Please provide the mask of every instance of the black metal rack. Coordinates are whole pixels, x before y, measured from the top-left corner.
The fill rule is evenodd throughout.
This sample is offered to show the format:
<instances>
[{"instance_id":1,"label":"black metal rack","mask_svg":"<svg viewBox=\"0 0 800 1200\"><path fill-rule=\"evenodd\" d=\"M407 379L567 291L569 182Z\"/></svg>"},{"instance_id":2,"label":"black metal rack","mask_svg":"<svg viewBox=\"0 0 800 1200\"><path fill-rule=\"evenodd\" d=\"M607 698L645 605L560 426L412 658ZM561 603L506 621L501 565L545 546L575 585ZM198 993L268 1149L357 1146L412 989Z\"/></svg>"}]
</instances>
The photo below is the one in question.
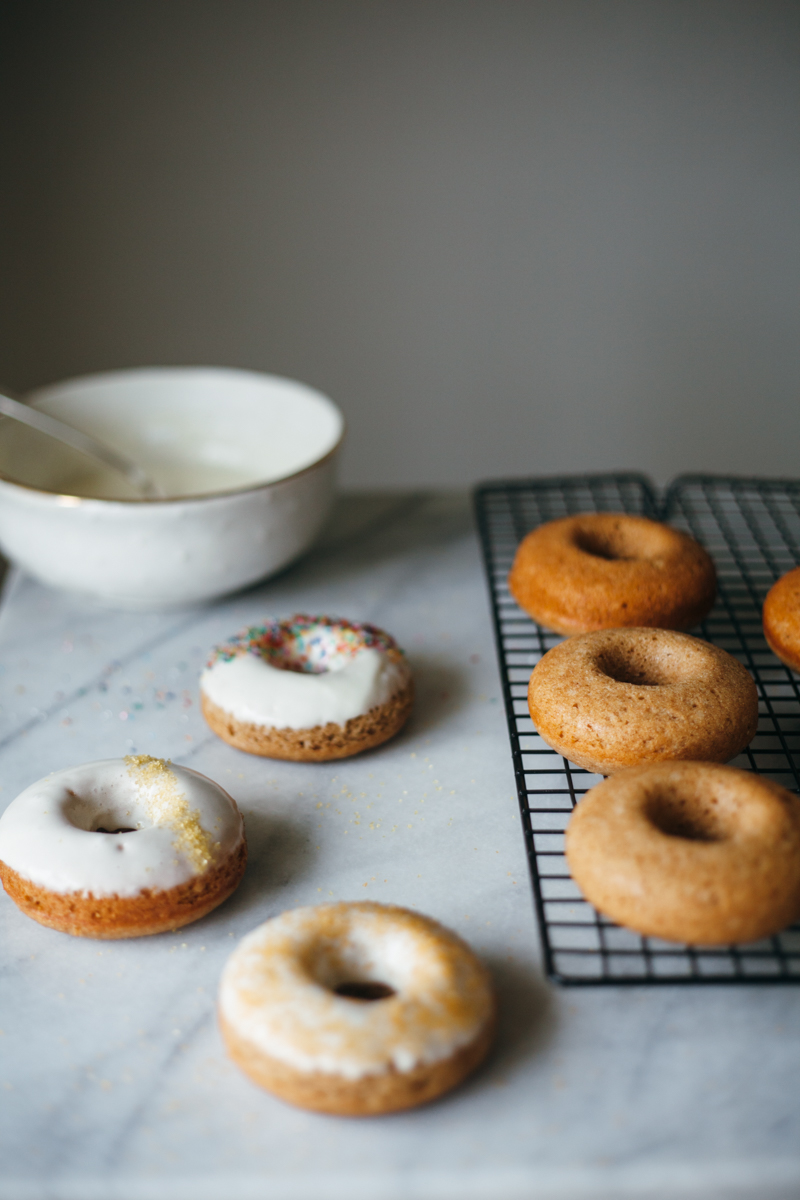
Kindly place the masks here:
<instances>
[{"instance_id":1,"label":"black metal rack","mask_svg":"<svg viewBox=\"0 0 800 1200\"><path fill-rule=\"evenodd\" d=\"M547 974L563 985L686 983L800 983L800 924L754 944L714 948L694 948L641 936L606 919L583 899L568 870L563 851L564 833L571 811L584 793L601 780L556 754L538 735L528 713L526 695L530 671L543 654L562 638L539 627L514 601L507 588L507 577L519 540L539 524L558 517L585 511L624 511L671 522L703 543L715 559L719 586L717 600L709 617L693 632L738 657L754 675L760 698L759 730L751 744L732 764L769 777L800 793L800 680L770 653L762 633L761 608L766 592L780 576L800 562L800 482L686 475L678 478L660 498L652 483L639 474L606 474L488 483L476 489L475 502L493 608L495 630L519 801Z\"/></svg>"}]
</instances>

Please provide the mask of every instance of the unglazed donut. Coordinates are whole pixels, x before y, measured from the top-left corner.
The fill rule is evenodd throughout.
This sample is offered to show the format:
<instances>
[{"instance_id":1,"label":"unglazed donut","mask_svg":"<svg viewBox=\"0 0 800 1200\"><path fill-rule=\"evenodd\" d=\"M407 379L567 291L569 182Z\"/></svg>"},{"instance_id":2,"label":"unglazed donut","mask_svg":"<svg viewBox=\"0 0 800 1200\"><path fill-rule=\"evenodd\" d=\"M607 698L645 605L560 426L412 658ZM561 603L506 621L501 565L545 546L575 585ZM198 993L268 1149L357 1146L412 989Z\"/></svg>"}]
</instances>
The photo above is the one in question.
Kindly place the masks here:
<instances>
[{"instance_id":1,"label":"unglazed donut","mask_svg":"<svg viewBox=\"0 0 800 1200\"><path fill-rule=\"evenodd\" d=\"M747 746L758 728L758 696L755 684L747 669L727 652L697 638L673 631L642 628L605 630L576 636L547 651L532 672L528 691L529 712L538 732L551 747L579 766L606 775L641 763L669 760L728 761Z\"/></svg>"},{"instance_id":2,"label":"unglazed donut","mask_svg":"<svg viewBox=\"0 0 800 1200\"><path fill-rule=\"evenodd\" d=\"M672 762L650 765L623 772L592 789L580 802L571 817L566 836L566 856L571 873L587 899L603 914L642 934L691 944L712 945L751 941L774 934L800 916L800 799L762 776L714 764Z\"/></svg>"},{"instance_id":3,"label":"unglazed donut","mask_svg":"<svg viewBox=\"0 0 800 1200\"><path fill-rule=\"evenodd\" d=\"M645 626L672 629L689 628L705 617L712 607L716 592L716 575L711 557L693 538L673 528L642 517L611 513L577 515L548 522L527 535L518 547L508 582L512 596L540 625L566 635L608 628Z\"/></svg>"},{"instance_id":4,"label":"unglazed donut","mask_svg":"<svg viewBox=\"0 0 800 1200\"><path fill-rule=\"evenodd\" d=\"M324 761L348 757L378 745L395 735L407 721L413 702L413 681L405 657L389 634L373 626L328 618L297 615L286 621L273 620L246 629L215 650L200 680L202 713L213 731L232 745L247 752L272 758L302 761Z\"/></svg>"},{"instance_id":5,"label":"unglazed donut","mask_svg":"<svg viewBox=\"0 0 800 1200\"><path fill-rule=\"evenodd\" d=\"M289 1102L318 1111L348 1115L371 1115L409 1108L432 1100L456 1085L483 1060L492 1040L495 1022L495 1002L489 974L463 940L434 921L406 909L372 903L343 903L292 910L260 926L242 941L223 970L219 998L220 1025L230 1056L255 1082Z\"/></svg>"},{"instance_id":6,"label":"unglazed donut","mask_svg":"<svg viewBox=\"0 0 800 1200\"><path fill-rule=\"evenodd\" d=\"M800 672L800 566L786 573L768 592L763 608L763 628L766 640L773 653L790 669Z\"/></svg>"},{"instance_id":7,"label":"unglazed donut","mask_svg":"<svg viewBox=\"0 0 800 1200\"><path fill-rule=\"evenodd\" d=\"M237 888L247 863L243 821L234 800L214 782L194 771L143 754L86 764L54 773L25 789L0 817L0 877L7 893L24 913L45 926L78 936L108 939L128 938L172 930L199 919L223 902Z\"/></svg>"}]
</instances>

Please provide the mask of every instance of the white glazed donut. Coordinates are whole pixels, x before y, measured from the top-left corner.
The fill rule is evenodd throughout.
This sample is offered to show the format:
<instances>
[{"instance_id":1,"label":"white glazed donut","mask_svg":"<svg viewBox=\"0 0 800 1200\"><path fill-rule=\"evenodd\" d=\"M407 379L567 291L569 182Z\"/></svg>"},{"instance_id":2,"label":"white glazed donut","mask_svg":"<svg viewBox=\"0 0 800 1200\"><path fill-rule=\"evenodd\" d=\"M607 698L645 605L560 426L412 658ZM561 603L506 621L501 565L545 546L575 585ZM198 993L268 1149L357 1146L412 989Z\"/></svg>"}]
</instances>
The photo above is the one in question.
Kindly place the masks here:
<instances>
[{"instance_id":1,"label":"white glazed donut","mask_svg":"<svg viewBox=\"0 0 800 1200\"><path fill-rule=\"evenodd\" d=\"M220 1025L231 1057L257 1083L294 1104L322 1111L359 1116L387 1112L428 1102L460 1082L484 1057L492 1040L496 1007L488 973L467 945L454 934L430 919L405 909L371 903L341 904L295 909L263 924L242 941L223 970L219 1000Z\"/></svg>"},{"instance_id":2,"label":"white glazed donut","mask_svg":"<svg viewBox=\"0 0 800 1200\"><path fill-rule=\"evenodd\" d=\"M247 629L215 649L200 681L202 712L214 732L237 748L268 757L309 761L323 761L349 756L384 742L401 728L410 713L413 696L411 675L404 656L390 635L372 626L324 617L297 615L286 621L271 620Z\"/></svg>"},{"instance_id":3,"label":"white glazed donut","mask_svg":"<svg viewBox=\"0 0 800 1200\"><path fill-rule=\"evenodd\" d=\"M173 929L200 918L228 897L240 881L247 861L243 822L235 802L220 786L194 771L143 755L91 763L53 773L24 790L0 816L0 876L7 892L25 914L50 927L78 935L105 938L129 937Z\"/></svg>"}]
</instances>

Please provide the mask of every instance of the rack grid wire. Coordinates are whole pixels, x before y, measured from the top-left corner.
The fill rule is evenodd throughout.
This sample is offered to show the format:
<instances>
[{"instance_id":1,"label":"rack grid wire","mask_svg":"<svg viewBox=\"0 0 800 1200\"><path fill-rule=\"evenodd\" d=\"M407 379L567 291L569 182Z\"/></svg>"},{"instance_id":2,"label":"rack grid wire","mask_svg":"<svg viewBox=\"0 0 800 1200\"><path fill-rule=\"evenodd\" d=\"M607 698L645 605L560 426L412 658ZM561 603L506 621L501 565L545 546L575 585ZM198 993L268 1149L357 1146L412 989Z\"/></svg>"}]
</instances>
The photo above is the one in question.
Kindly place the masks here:
<instances>
[{"instance_id":1,"label":"rack grid wire","mask_svg":"<svg viewBox=\"0 0 800 1200\"><path fill-rule=\"evenodd\" d=\"M518 544L527 533L545 521L581 512L612 511L639 514L671 523L695 537L713 556L718 574L718 596L711 614L692 632L735 655L751 672L759 690L759 729L748 749L731 764L765 776L800 793L800 679L771 653L762 634L761 609L766 592L778 578L800 562L800 482L686 475L675 480L661 497L644 475L625 473L486 483L475 490L476 513L488 579L517 788L546 972L561 985L643 984L800 983L800 923L757 943L712 948L690 947L639 935L608 920L586 902L570 876L564 855L564 833L572 810L586 792L602 780L555 753L537 733L527 709L527 685L532 669L544 653L563 639L539 626L513 601L506 579Z\"/></svg>"}]
</instances>

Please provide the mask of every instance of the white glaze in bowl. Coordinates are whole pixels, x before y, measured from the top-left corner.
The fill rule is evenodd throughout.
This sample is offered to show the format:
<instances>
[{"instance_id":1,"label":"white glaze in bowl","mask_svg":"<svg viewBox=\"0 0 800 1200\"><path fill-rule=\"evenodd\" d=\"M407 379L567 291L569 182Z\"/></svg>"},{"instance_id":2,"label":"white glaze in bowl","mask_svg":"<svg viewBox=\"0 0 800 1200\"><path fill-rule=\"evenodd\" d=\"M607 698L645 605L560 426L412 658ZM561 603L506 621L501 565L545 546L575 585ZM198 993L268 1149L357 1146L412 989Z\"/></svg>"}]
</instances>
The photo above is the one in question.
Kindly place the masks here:
<instances>
[{"instance_id":1,"label":"white glaze in bowl","mask_svg":"<svg viewBox=\"0 0 800 1200\"><path fill-rule=\"evenodd\" d=\"M77 455L9 421L0 420L0 546L8 557L48 584L95 595L114 605L132 608L166 608L204 601L239 589L279 570L309 546L325 521L333 496L335 458L343 437L344 421L337 407L326 396L294 381L252 372L213 368L167 368L121 371L71 380L31 394L31 403L77 426L142 464L169 497L161 502L135 498L126 484Z\"/></svg>"}]
</instances>

